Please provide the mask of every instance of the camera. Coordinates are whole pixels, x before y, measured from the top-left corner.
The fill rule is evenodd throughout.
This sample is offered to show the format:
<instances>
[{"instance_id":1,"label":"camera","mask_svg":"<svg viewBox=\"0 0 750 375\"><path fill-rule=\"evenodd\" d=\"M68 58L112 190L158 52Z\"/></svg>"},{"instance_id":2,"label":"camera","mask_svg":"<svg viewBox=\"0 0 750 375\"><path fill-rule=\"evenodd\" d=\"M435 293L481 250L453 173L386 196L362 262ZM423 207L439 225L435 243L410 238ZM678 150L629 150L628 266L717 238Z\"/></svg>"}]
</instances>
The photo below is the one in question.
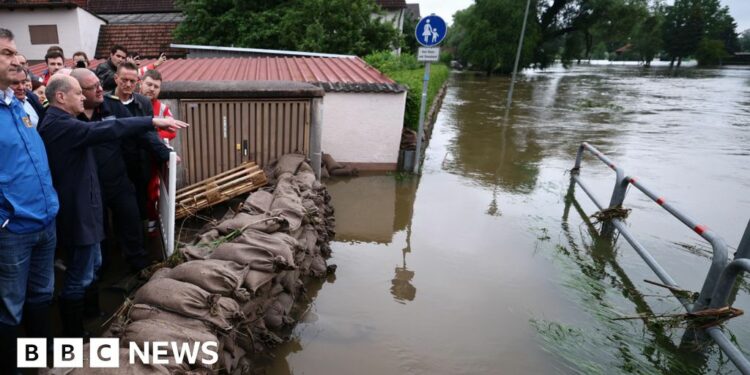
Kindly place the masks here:
<instances>
[{"instance_id":1,"label":"camera","mask_svg":"<svg viewBox=\"0 0 750 375\"><path fill-rule=\"evenodd\" d=\"M76 68L86 68L86 65L84 61L82 60L78 60L75 65Z\"/></svg>"}]
</instances>

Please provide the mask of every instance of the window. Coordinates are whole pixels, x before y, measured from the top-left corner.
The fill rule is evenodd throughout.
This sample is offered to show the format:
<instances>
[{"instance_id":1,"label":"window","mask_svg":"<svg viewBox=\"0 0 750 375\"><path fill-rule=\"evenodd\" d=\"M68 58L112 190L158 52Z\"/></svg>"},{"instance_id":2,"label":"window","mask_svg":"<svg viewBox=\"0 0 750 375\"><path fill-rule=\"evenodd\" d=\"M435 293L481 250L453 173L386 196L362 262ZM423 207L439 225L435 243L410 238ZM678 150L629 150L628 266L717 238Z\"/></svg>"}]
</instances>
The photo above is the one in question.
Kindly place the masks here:
<instances>
[{"instance_id":1,"label":"window","mask_svg":"<svg viewBox=\"0 0 750 375\"><path fill-rule=\"evenodd\" d=\"M32 45L39 44L58 44L59 42L57 27L57 25L30 25L29 30L31 42Z\"/></svg>"}]
</instances>

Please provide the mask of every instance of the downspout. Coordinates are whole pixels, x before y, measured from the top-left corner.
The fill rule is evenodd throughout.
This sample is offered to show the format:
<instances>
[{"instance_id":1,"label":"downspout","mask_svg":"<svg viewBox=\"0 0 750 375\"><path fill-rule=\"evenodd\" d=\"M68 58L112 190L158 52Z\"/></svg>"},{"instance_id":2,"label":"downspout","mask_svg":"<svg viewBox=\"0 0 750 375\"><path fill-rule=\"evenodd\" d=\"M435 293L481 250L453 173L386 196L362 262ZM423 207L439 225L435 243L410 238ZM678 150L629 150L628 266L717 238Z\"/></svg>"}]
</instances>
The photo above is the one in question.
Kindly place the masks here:
<instances>
[{"instance_id":1,"label":"downspout","mask_svg":"<svg viewBox=\"0 0 750 375\"><path fill-rule=\"evenodd\" d=\"M321 176L322 152L322 138L323 104L323 98L314 98L312 101L311 127L310 152L309 156L311 161L311 165L317 180L320 180Z\"/></svg>"}]
</instances>

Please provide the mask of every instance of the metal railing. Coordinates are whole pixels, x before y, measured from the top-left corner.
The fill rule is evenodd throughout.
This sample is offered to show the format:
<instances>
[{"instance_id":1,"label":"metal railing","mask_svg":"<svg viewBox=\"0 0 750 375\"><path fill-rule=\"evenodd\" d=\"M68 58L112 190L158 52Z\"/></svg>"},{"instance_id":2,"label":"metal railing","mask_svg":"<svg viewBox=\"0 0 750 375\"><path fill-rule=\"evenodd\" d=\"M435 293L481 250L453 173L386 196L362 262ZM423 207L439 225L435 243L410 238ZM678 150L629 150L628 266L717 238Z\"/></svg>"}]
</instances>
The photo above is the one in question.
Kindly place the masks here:
<instances>
[{"instance_id":1,"label":"metal railing","mask_svg":"<svg viewBox=\"0 0 750 375\"><path fill-rule=\"evenodd\" d=\"M601 211L621 209L629 186L635 187L707 241L713 247L713 255L710 267L698 297L694 302L681 295L675 295L688 313L711 308L720 308L726 306L737 278L743 272L750 272L750 259L746 259L750 254L750 222L736 253L734 262L729 262L728 249L724 240L704 225L700 224L671 204L662 196L647 187L635 177L628 175L610 159L594 147L583 141L578 150L575 165L571 172L571 191L577 183ZM579 178L584 151L589 151L616 173L615 186L608 206L604 206L594 195L590 188ZM648 251L645 247L638 242L621 218L613 217L602 224L602 233L609 236L616 229L636 251L662 282L672 290L681 290L676 282ZM743 374L750 374L750 362L738 348L731 343L718 326L706 328L706 333L716 342Z\"/></svg>"}]
</instances>

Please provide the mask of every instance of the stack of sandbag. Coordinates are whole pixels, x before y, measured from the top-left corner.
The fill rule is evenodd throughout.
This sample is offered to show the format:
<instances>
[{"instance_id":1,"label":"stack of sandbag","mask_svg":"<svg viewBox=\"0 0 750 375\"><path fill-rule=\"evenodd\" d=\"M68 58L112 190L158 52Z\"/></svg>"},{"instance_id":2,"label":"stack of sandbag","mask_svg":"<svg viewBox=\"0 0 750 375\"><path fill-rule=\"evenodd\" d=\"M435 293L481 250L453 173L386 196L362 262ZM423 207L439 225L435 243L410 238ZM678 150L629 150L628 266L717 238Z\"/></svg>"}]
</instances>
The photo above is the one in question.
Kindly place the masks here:
<instances>
[{"instance_id":1,"label":"stack of sandbag","mask_svg":"<svg viewBox=\"0 0 750 375\"><path fill-rule=\"evenodd\" d=\"M352 176L356 176L359 174L359 170L355 168L350 165L339 163L329 154L323 153L322 156L322 162L321 175L324 179L332 176L339 177Z\"/></svg>"},{"instance_id":2,"label":"stack of sandbag","mask_svg":"<svg viewBox=\"0 0 750 375\"><path fill-rule=\"evenodd\" d=\"M291 154L282 157L270 166L268 187L250 194L237 212L230 210L220 222L205 229L193 244L183 247L169 263L174 266L155 269L148 282L136 291L127 309L110 328L107 335L119 337L123 348L127 348L131 343L140 347L154 341L185 343L213 341L218 343L218 362L212 365L190 364L171 358L168 364L138 368L144 373L170 373L193 374L213 373L242 374L251 372L250 356L267 350L284 341L280 336L281 329L296 323L291 315L293 304L305 292L304 283L308 277L320 278L335 270L335 266L328 266L326 260L331 254L329 243L334 235L333 209L326 188L316 180L313 171L303 155ZM98 370L85 368L76 370L76 374L94 374Z\"/></svg>"}]
</instances>

